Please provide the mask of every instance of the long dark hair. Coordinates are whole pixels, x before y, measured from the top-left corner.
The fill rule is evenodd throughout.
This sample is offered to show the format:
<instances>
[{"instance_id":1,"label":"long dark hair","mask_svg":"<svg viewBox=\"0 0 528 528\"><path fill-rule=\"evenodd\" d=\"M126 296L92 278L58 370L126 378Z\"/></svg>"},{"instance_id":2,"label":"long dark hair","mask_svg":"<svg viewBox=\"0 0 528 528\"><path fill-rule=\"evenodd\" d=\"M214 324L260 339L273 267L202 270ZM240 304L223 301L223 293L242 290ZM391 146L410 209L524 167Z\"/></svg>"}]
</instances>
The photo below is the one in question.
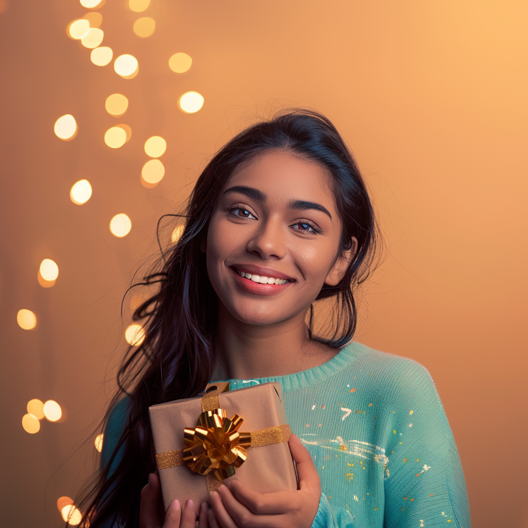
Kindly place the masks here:
<instances>
[{"instance_id":1,"label":"long dark hair","mask_svg":"<svg viewBox=\"0 0 528 528\"><path fill-rule=\"evenodd\" d=\"M133 320L142 322L144 337L140 346L129 346L117 376L118 389L102 422L106 424L112 408L124 395L128 397L125 426L113 454L84 490L80 505L87 505L84 516L91 528L107 527L113 521L128 528L139 526L140 490L147 482L149 473L155 471L155 458L147 407L163 402L197 396L210 380L214 366L213 344L217 317L217 296L208 279L204 254L200 249L200 243L208 228L210 217L221 189L234 170L269 149L282 149L318 163L329 171L334 196L343 227L339 252L350 247L351 236L358 239L358 249L341 282L335 287L324 285L316 300L335 296L334 313L335 328L332 337L324 338L313 334L313 305L310 306L309 337L336 349L343 348L353 337L358 319L353 292L368 276L372 268L376 245L380 235L365 184L349 150L331 121L319 113L304 108L279 111L271 120L261 121L242 131L221 148L208 163L197 181L183 214L173 216L184 219L183 232L177 241L162 252L158 264L162 268L145 275L144 280L130 287L155 285L157 292L141 304L133 313Z\"/></svg>"}]
</instances>

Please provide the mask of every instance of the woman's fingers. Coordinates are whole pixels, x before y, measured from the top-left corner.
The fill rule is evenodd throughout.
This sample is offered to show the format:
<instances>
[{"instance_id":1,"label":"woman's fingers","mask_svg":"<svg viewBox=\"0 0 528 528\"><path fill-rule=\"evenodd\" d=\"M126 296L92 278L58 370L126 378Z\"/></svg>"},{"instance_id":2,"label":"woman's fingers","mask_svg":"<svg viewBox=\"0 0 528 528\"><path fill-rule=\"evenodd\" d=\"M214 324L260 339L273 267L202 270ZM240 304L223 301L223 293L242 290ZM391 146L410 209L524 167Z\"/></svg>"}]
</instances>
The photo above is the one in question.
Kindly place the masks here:
<instances>
[{"instance_id":1,"label":"woman's fingers","mask_svg":"<svg viewBox=\"0 0 528 528\"><path fill-rule=\"evenodd\" d=\"M218 490L221 492L222 500L229 512L244 512L247 510L256 515L275 515L284 513L290 510L295 500L291 494L293 492L284 492L258 493L244 486L237 480L230 481L227 491L223 488ZM240 506L244 507L243 511Z\"/></svg>"},{"instance_id":2,"label":"woman's fingers","mask_svg":"<svg viewBox=\"0 0 528 528\"><path fill-rule=\"evenodd\" d=\"M143 487L141 492L140 513L140 524L141 528L160 528L163 521L159 514L160 508L160 501L161 499L159 481L155 474L149 474L148 484Z\"/></svg>"},{"instance_id":3,"label":"woman's fingers","mask_svg":"<svg viewBox=\"0 0 528 528\"><path fill-rule=\"evenodd\" d=\"M320 496L321 490L320 478L314 464L310 454L296 435L291 434L289 444L292 455L296 463L297 470L299 481L299 489L305 491L311 491L315 496Z\"/></svg>"},{"instance_id":4,"label":"woman's fingers","mask_svg":"<svg viewBox=\"0 0 528 528\"><path fill-rule=\"evenodd\" d=\"M208 517L208 512L209 510L207 502L203 502L201 505L200 509L199 518L199 528L209 528Z\"/></svg>"},{"instance_id":5,"label":"woman's fingers","mask_svg":"<svg viewBox=\"0 0 528 528\"><path fill-rule=\"evenodd\" d=\"M185 528L190 527L194 528L194 522L191 526L189 523L186 527L182 522L180 526L182 515L180 502L176 499L171 502L168 508L165 515L165 521L162 528Z\"/></svg>"}]
</instances>

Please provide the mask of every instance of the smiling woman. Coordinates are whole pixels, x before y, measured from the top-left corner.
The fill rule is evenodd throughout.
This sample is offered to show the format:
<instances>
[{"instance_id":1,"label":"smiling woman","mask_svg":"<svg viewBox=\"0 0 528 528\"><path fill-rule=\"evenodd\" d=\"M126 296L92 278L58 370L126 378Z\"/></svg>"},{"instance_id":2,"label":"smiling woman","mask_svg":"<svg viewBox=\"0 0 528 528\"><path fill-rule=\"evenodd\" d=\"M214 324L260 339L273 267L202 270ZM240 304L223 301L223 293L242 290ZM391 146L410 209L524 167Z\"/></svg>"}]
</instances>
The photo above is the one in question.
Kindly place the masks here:
<instances>
[{"instance_id":1,"label":"smiling woman","mask_svg":"<svg viewBox=\"0 0 528 528\"><path fill-rule=\"evenodd\" d=\"M469 526L469 511L464 478L456 445L429 371L412 360L377 351L353 341L357 318L354 293L372 270L378 232L369 196L356 164L335 127L327 118L313 111L293 109L242 131L217 152L201 174L185 211L186 224L180 239L158 260L162 268L135 286L159 283L159 291L135 310L134 320L147 319L144 338L139 346L130 346L118 375L119 388L103 421L105 430L100 470L85 492L85 518L91 528L117 526L191 528L198 522L201 528L272 527L356 527ZM229 381L231 390L271 381L281 382L287 420L293 433L289 445L298 469L299 490L262 495L229 480L201 506L188 501L183 508L176 500L163 512L147 407L163 402L197 396L210 382ZM334 297L333 334L327 338L313 334L313 302Z\"/></svg>"}]
</instances>

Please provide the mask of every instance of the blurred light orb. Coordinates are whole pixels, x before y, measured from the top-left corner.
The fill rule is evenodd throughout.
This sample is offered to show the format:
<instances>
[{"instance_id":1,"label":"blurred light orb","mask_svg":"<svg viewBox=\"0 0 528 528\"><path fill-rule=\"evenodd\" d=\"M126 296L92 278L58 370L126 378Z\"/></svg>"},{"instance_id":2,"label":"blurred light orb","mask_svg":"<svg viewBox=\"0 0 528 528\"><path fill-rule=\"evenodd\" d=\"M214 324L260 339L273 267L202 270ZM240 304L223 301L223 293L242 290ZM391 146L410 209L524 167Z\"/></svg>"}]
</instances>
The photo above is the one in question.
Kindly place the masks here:
<instances>
[{"instance_id":1,"label":"blurred light orb","mask_svg":"<svg viewBox=\"0 0 528 528\"><path fill-rule=\"evenodd\" d=\"M171 242L173 243L177 243L183 234L184 228L183 224L175 228L172 232L171 237Z\"/></svg>"},{"instance_id":2,"label":"blurred light orb","mask_svg":"<svg viewBox=\"0 0 528 528\"><path fill-rule=\"evenodd\" d=\"M57 501L57 507L60 513L64 507L68 505L72 505L75 503L74 502L71 498L66 496L61 496Z\"/></svg>"},{"instance_id":3,"label":"blurred light orb","mask_svg":"<svg viewBox=\"0 0 528 528\"><path fill-rule=\"evenodd\" d=\"M40 420L44 418L45 417L43 407L44 405L42 401L38 399L33 399L28 402L27 407L27 412L35 417Z\"/></svg>"},{"instance_id":4,"label":"blurred light orb","mask_svg":"<svg viewBox=\"0 0 528 528\"><path fill-rule=\"evenodd\" d=\"M109 64L112 60L113 56L113 52L111 48L106 46L104 47L97 47L93 49L90 56L92 63L98 66L105 66Z\"/></svg>"},{"instance_id":5,"label":"blurred light orb","mask_svg":"<svg viewBox=\"0 0 528 528\"><path fill-rule=\"evenodd\" d=\"M102 433L98 435L97 435L94 442L95 447L98 452L102 452L103 440L104 435Z\"/></svg>"},{"instance_id":6,"label":"blurred light orb","mask_svg":"<svg viewBox=\"0 0 528 528\"><path fill-rule=\"evenodd\" d=\"M134 33L139 37L144 38L148 38L154 33L156 24L154 19L149 17L143 17L138 19L134 22L133 29Z\"/></svg>"},{"instance_id":7,"label":"blurred light orb","mask_svg":"<svg viewBox=\"0 0 528 528\"><path fill-rule=\"evenodd\" d=\"M59 420L62 416L62 410L60 406L55 400L49 400L44 403L43 410L46 419L51 422L55 422Z\"/></svg>"},{"instance_id":8,"label":"blurred light orb","mask_svg":"<svg viewBox=\"0 0 528 528\"><path fill-rule=\"evenodd\" d=\"M82 18L73 21L68 25L67 29L67 33L70 38L77 40L84 38L88 33L90 29L90 22L86 19Z\"/></svg>"},{"instance_id":9,"label":"blurred light orb","mask_svg":"<svg viewBox=\"0 0 528 528\"><path fill-rule=\"evenodd\" d=\"M92 188L88 180L84 179L80 180L73 185L70 191L70 198L72 202L78 205L81 205L85 203L91 198L92 192Z\"/></svg>"},{"instance_id":10,"label":"blurred light orb","mask_svg":"<svg viewBox=\"0 0 528 528\"><path fill-rule=\"evenodd\" d=\"M116 73L122 77L127 78L131 78L138 70L139 65L137 59L133 56L129 54L123 54L116 58L114 62L114 69Z\"/></svg>"},{"instance_id":11,"label":"blurred light orb","mask_svg":"<svg viewBox=\"0 0 528 528\"><path fill-rule=\"evenodd\" d=\"M17 312L17 322L21 329L30 330L36 327L37 319L35 313L30 310L26 309L22 309Z\"/></svg>"},{"instance_id":12,"label":"blurred light orb","mask_svg":"<svg viewBox=\"0 0 528 528\"><path fill-rule=\"evenodd\" d=\"M40 429L40 423L37 417L32 414L27 414L23 415L22 422L22 426L25 431L30 434L36 434Z\"/></svg>"},{"instance_id":13,"label":"blurred light orb","mask_svg":"<svg viewBox=\"0 0 528 528\"><path fill-rule=\"evenodd\" d=\"M88 20L91 28L98 28L101 26L102 22L102 17L101 13L97 12L87 12L82 18Z\"/></svg>"},{"instance_id":14,"label":"blurred light orb","mask_svg":"<svg viewBox=\"0 0 528 528\"><path fill-rule=\"evenodd\" d=\"M59 270L58 266L52 259L44 259L40 265L39 272L42 278L47 281L54 281L58 278Z\"/></svg>"},{"instance_id":15,"label":"blurred light orb","mask_svg":"<svg viewBox=\"0 0 528 528\"><path fill-rule=\"evenodd\" d=\"M132 135L132 131L131 127L126 124L122 123L118 125L116 126L118 126L124 130L126 134L126 142L130 141Z\"/></svg>"},{"instance_id":16,"label":"blurred light orb","mask_svg":"<svg viewBox=\"0 0 528 528\"><path fill-rule=\"evenodd\" d=\"M146 183L152 184L156 184L160 182L163 178L165 173L165 168L162 162L158 159L154 159L146 162L142 169L141 176Z\"/></svg>"},{"instance_id":17,"label":"blurred light orb","mask_svg":"<svg viewBox=\"0 0 528 528\"><path fill-rule=\"evenodd\" d=\"M147 155L153 158L157 158L161 156L165 153L167 147L167 143L162 137L158 136L151 137L145 142L144 149Z\"/></svg>"},{"instance_id":18,"label":"blurred light orb","mask_svg":"<svg viewBox=\"0 0 528 528\"><path fill-rule=\"evenodd\" d=\"M150 4L150 0L129 0L129 7L132 11L137 12L142 12L146 10L149 6Z\"/></svg>"},{"instance_id":19,"label":"blurred light orb","mask_svg":"<svg viewBox=\"0 0 528 528\"><path fill-rule=\"evenodd\" d=\"M102 42L104 37L104 31L98 28L90 28L87 34L81 38L81 42L84 47L91 49L97 48Z\"/></svg>"},{"instance_id":20,"label":"blurred light orb","mask_svg":"<svg viewBox=\"0 0 528 528\"><path fill-rule=\"evenodd\" d=\"M204 97L196 91L190 91L185 93L180 97L179 102L179 106L183 112L188 113L195 113L199 111L203 107L204 101Z\"/></svg>"},{"instance_id":21,"label":"blurred light orb","mask_svg":"<svg viewBox=\"0 0 528 528\"><path fill-rule=\"evenodd\" d=\"M67 505L62 508L61 513L63 520L70 525L74 526L79 525L82 519L82 515L80 511L72 504L71 505Z\"/></svg>"},{"instance_id":22,"label":"blurred light orb","mask_svg":"<svg viewBox=\"0 0 528 528\"><path fill-rule=\"evenodd\" d=\"M80 3L83 7L88 8L93 8L97 7L101 4L102 0L80 0Z\"/></svg>"},{"instance_id":23,"label":"blurred light orb","mask_svg":"<svg viewBox=\"0 0 528 528\"><path fill-rule=\"evenodd\" d=\"M125 334L125 338L128 343L133 346L139 346L143 341L145 337L145 331L141 325L137 324L132 324L127 327Z\"/></svg>"},{"instance_id":24,"label":"blurred light orb","mask_svg":"<svg viewBox=\"0 0 528 528\"><path fill-rule=\"evenodd\" d=\"M104 137L104 140L107 146L116 149L122 147L126 142L126 132L123 128L118 126L114 126L107 130Z\"/></svg>"},{"instance_id":25,"label":"blurred light orb","mask_svg":"<svg viewBox=\"0 0 528 528\"><path fill-rule=\"evenodd\" d=\"M70 113L62 116L55 122L54 129L56 136L63 140L67 140L72 139L75 135L77 131L77 124L74 117Z\"/></svg>"},{"instance_id":26,"label":"blurred light orb","mask_svg":"<svg viewBox=\"0 0 528 528\"><path fill-rule=\"evenodd\" d=\"M110 222L110 230L113 235L117 237L121 238L129 234L132 225L130 218L126 214L122 213L123 214L118 214L113 217Z\"/></svg>"},{"instance_id":27,"label":"blurred light orb","mask_svg":"<svg viewBox=\"0 0 528 528\"><path fill-rule=\"evenodd\" d=\"M192 59L187 53L179 52L172 55L169 60L169 66L171 70L177 73L183 73L189 70L192 64Z\"/></svg>"},{"instance_id":28,"label":"blurred light orb","mask_svg":"<svg viewBox=\"0 0 528 528\"><path fill-rule=\"evenodd\" d=\"M115 93L109 96L108 96L105 102L105 108L108 113L113 116L118 117L122 116L126 112L129 103L127 97L119 93Z\"/></svg>"}]
</instances>

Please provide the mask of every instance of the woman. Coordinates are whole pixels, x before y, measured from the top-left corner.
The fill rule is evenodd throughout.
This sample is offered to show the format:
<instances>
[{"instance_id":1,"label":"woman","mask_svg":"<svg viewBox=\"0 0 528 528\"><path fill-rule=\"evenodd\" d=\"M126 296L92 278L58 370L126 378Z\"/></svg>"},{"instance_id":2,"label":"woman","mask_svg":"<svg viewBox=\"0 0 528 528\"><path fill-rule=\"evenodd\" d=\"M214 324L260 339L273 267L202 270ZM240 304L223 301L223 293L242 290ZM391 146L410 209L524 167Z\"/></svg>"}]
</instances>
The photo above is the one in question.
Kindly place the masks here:
<instances>
[{"instance_id":1,"label":"woman","mask_svg":"<svg viewBox=\"0 0 528 528\"><path fill-rule=\"evenodd\" d=\"M218 152L200 175L186 209L184 234L164 258L162 271L150 274L144 284L159 283L159 291L134 312L134 320L146 319L143 344L130 348L118 376L119 389L107 413L101 468L93 487L87 515L91 527L108 526L174 527L233 528L237 526L266 527L430 527L443 526L470 527L469 510L463 472L453 436L429 371L413 360L377 351L353 341L357 317L354 293L371 270L378 233L369 196L352 156L331 121L316 112L295 109L242 131ZM300 490L262 496L229 478L195 518L194 504L173 502L166 513L162 509L147 407L165 401L198 396L208 382L229 380L231 390L271 381L280 381L292 435L289 444L299 472ZM313 334L313 301L334 297L333 337L326 339ZM310 309L309 325L304 321Z\"/></svg>"}]
</instances>

